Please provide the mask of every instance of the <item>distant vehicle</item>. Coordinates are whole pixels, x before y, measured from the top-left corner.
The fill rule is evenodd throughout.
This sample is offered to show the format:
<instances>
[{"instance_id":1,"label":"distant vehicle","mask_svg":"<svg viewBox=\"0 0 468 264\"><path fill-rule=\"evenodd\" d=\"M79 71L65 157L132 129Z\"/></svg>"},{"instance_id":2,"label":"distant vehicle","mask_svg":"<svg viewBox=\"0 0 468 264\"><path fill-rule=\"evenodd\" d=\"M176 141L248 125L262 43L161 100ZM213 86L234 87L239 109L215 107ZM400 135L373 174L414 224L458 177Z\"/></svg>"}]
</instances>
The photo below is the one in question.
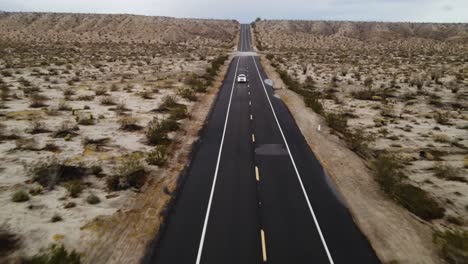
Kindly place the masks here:
<instances>
[{"instance_id":1,"label":"distant vehicle","mask_svg":"<svg viewBox=\"0 0 468 264\"><path fill-rule=\"evenodd\" d=\"M245 74L239 74L237 79L238 83L245 83L247 82L247 78Z\"/></svg>"}]
</instances>

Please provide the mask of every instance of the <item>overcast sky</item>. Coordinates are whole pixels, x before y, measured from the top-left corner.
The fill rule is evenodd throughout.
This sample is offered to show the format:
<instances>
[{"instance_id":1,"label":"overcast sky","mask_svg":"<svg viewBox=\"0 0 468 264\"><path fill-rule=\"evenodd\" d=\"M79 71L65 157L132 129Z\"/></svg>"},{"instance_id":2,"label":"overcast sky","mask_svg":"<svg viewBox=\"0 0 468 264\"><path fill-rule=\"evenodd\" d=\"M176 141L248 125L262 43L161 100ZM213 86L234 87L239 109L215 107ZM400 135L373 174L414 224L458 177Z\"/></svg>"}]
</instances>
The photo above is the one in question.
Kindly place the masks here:
<instances>
[{"instance_id":1,"label":"overcast sky","mask_svg":"<svg viewBox=\"0 0 468 264\"><path fill-rule=\"evenodd\" d=\"M468 22L468 0L281 0L156 0L14 0L0 0L0 11L30 11L55 12L104 13L121 13L181 17L216 18L236 19L242 22L250 22L257 17L273 19L348 20L393 21L440 22Z\"/></svg>"}]
</instances>

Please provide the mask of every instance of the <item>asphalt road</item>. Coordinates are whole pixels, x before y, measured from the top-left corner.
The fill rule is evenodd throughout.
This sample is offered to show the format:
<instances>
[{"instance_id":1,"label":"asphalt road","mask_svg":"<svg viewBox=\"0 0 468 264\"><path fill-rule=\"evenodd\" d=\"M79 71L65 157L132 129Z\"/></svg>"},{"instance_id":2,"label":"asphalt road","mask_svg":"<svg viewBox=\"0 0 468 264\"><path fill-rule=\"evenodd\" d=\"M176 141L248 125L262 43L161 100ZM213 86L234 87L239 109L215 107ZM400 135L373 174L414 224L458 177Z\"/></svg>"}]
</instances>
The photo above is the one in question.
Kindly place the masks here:
<instances>
[{"instance_id":1,"label":"asphalt road","mask_svg":"<svg viewBox=\"0 0 468 264\"><path fill-rule=\"evenodd\" d=\"M274 94L273 88L263 83L267 78L256 56L238 56L233 59L201 138L201 142L195 152L182 187L161 236L148 251L144 263L172 264L177 263L296 263L380 263L368 242L354 223L351 216L328 180L320 164L313 154L285 105ZM238 51L251 51L249 25L242 25ZM241 73L247 74L248 83L236 83L236 76Z\"/></svg>"}]
</instances>

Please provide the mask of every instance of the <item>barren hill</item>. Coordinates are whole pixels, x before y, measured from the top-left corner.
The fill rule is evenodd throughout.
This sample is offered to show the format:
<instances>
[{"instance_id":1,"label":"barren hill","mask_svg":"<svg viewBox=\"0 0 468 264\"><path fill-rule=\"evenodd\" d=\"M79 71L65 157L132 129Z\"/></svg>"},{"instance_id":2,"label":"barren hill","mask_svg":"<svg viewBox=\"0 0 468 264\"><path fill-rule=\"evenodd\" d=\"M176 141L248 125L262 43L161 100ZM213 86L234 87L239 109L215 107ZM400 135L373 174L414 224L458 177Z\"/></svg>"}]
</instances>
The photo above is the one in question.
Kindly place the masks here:
<instances>
[{"instance_id":1,"label":"barren hill","mask_svg":"<svg viewBox=\"0 0 468 264\"><path fill-rule=\"evenodd\" d=\"M449 24L427 23L401 23L379 22L361 22L339 21L320 21L265 20L256 22L259 32L267 34L288 35L294 34L297 35L308 35L324 37L344 37L364 41L382 42L392 40L419 39L468 43L468 24Z\"/></svg>"},{"instance_id":2,"label":"barren hill","mask_svg":"<svg viewBox=\"0 0 468 264\"><path fill-rule=\"evenodd\" d=\"M6 12L0 14L0 40L6 40L18 42L36 41L41 42L70 42L93 43L113 42L122 43L157 43L180 42L191 42L195 41L207 44L222 43L230 43L237 33L237 22L230 20L186 19L179 19L167 17L158 17L131 15L72 14L58 13L14 13Z\"/></svg>"}]
</instances>

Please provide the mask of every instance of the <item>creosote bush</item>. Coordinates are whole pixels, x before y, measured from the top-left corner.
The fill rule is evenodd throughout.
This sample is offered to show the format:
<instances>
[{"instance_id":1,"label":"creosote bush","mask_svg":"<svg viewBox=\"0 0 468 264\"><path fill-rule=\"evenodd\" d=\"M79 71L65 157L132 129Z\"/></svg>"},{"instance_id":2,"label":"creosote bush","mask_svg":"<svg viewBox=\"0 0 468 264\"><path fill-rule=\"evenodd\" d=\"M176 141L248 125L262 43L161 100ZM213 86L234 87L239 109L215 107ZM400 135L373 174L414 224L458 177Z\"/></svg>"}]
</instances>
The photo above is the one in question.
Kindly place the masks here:
<instances>
[{"instance_id":1,"label":"creosote bush","mask_svg":"<svg viewBox=\"0 0 468 264\"><path fill-rule=\"evenodd\" d=\"M30 199L28 193L23 190L18 190L20 191L16 191L12 196L12 201L17 203L24 202L28 201Z\"/></svg>"},{"instance_id":2,"label":"creosote bush","mask_svg":"<svg viewBox=\"0 0 468 264\"><path fill-rule=\"evenodd\" d=\"M122 161L120 165L116 169L115 175L110 176L106 179L107 187L113 191L126 189L130 187L140 188L145 183L146 179L146 170L141 160L141 154L133 154L122 157Z\"/></svg>"},{"instance_id":3,"label":"creosote bush","mask_svg":"<svg viewBox=\"0 0 468 264\"><path fill-rule=\"evenodd\" d=\"M434 242L441 248L441 253L444 258L447 262L452 264L463 263L468 263L468 232L464 231L452 231L448 230L444 232L436 232L433 237Z\"/></svg>"},{"instance_id":4,"label":"creosote bush","mask_svg":"<svg viewBox=\"0 0 468 264\"><path fill-rule=\"evenodd\" d=\"M403 167L400 163L394 156L381 154L373 163L376 179L382 190L388 194L388 195L417 216L427 221L435 219L439 219L443 217L446 210L440 206L436 200L425 191L418 187L402 182L406 178L402 171Z\"/></svg>"},{"instance_id":5,"label":"creosote bush","mask_svg":"<svg viewBox=\"0 0 468 264\"><path fill-rule=\"evenodd\" d=\"M165 164L167 160L167 147L163 145L159 145L161 146L157 146L151 151L147 154L146 161L148 164L153 165L161 166Z\"/></svg>"},{"instance_id":6,"label":"creosote bush","mask_svg":"<svg viewBox=\"0 0 468 264\"><path fill-rule=\"evenodd\" d=\"M75 251L69 252L65 249L63 245L52 244L49 248L43 249L37 254L30 258L23 259L21 263L28 264L81 264L81 259L80 255Z\"/></svg>"},{"instance_id":7,"label":"creosote bush","mask_svg":"<svg viewBox=\"0 0 468 264\"><path fill-rule=\"evenodd\" d=\"M147 128L146 133L146 137L148 144L153 145L157 145L164 144L167 140L167 132L160 121L155 117L154 117L152 121L149 122Z\"/></svg>"},{"instance_id":8,"label":"creosote bush","mask_svg":"<svg viewBox=\"0 0 468 264\"><path fill-rule=\"evenodd\" d=\"M101 202L99 201L101 201L99 197L93 194L89 195L86 199L87 203L92 204L97 204Z\"/></svg>"}]
</instances>

